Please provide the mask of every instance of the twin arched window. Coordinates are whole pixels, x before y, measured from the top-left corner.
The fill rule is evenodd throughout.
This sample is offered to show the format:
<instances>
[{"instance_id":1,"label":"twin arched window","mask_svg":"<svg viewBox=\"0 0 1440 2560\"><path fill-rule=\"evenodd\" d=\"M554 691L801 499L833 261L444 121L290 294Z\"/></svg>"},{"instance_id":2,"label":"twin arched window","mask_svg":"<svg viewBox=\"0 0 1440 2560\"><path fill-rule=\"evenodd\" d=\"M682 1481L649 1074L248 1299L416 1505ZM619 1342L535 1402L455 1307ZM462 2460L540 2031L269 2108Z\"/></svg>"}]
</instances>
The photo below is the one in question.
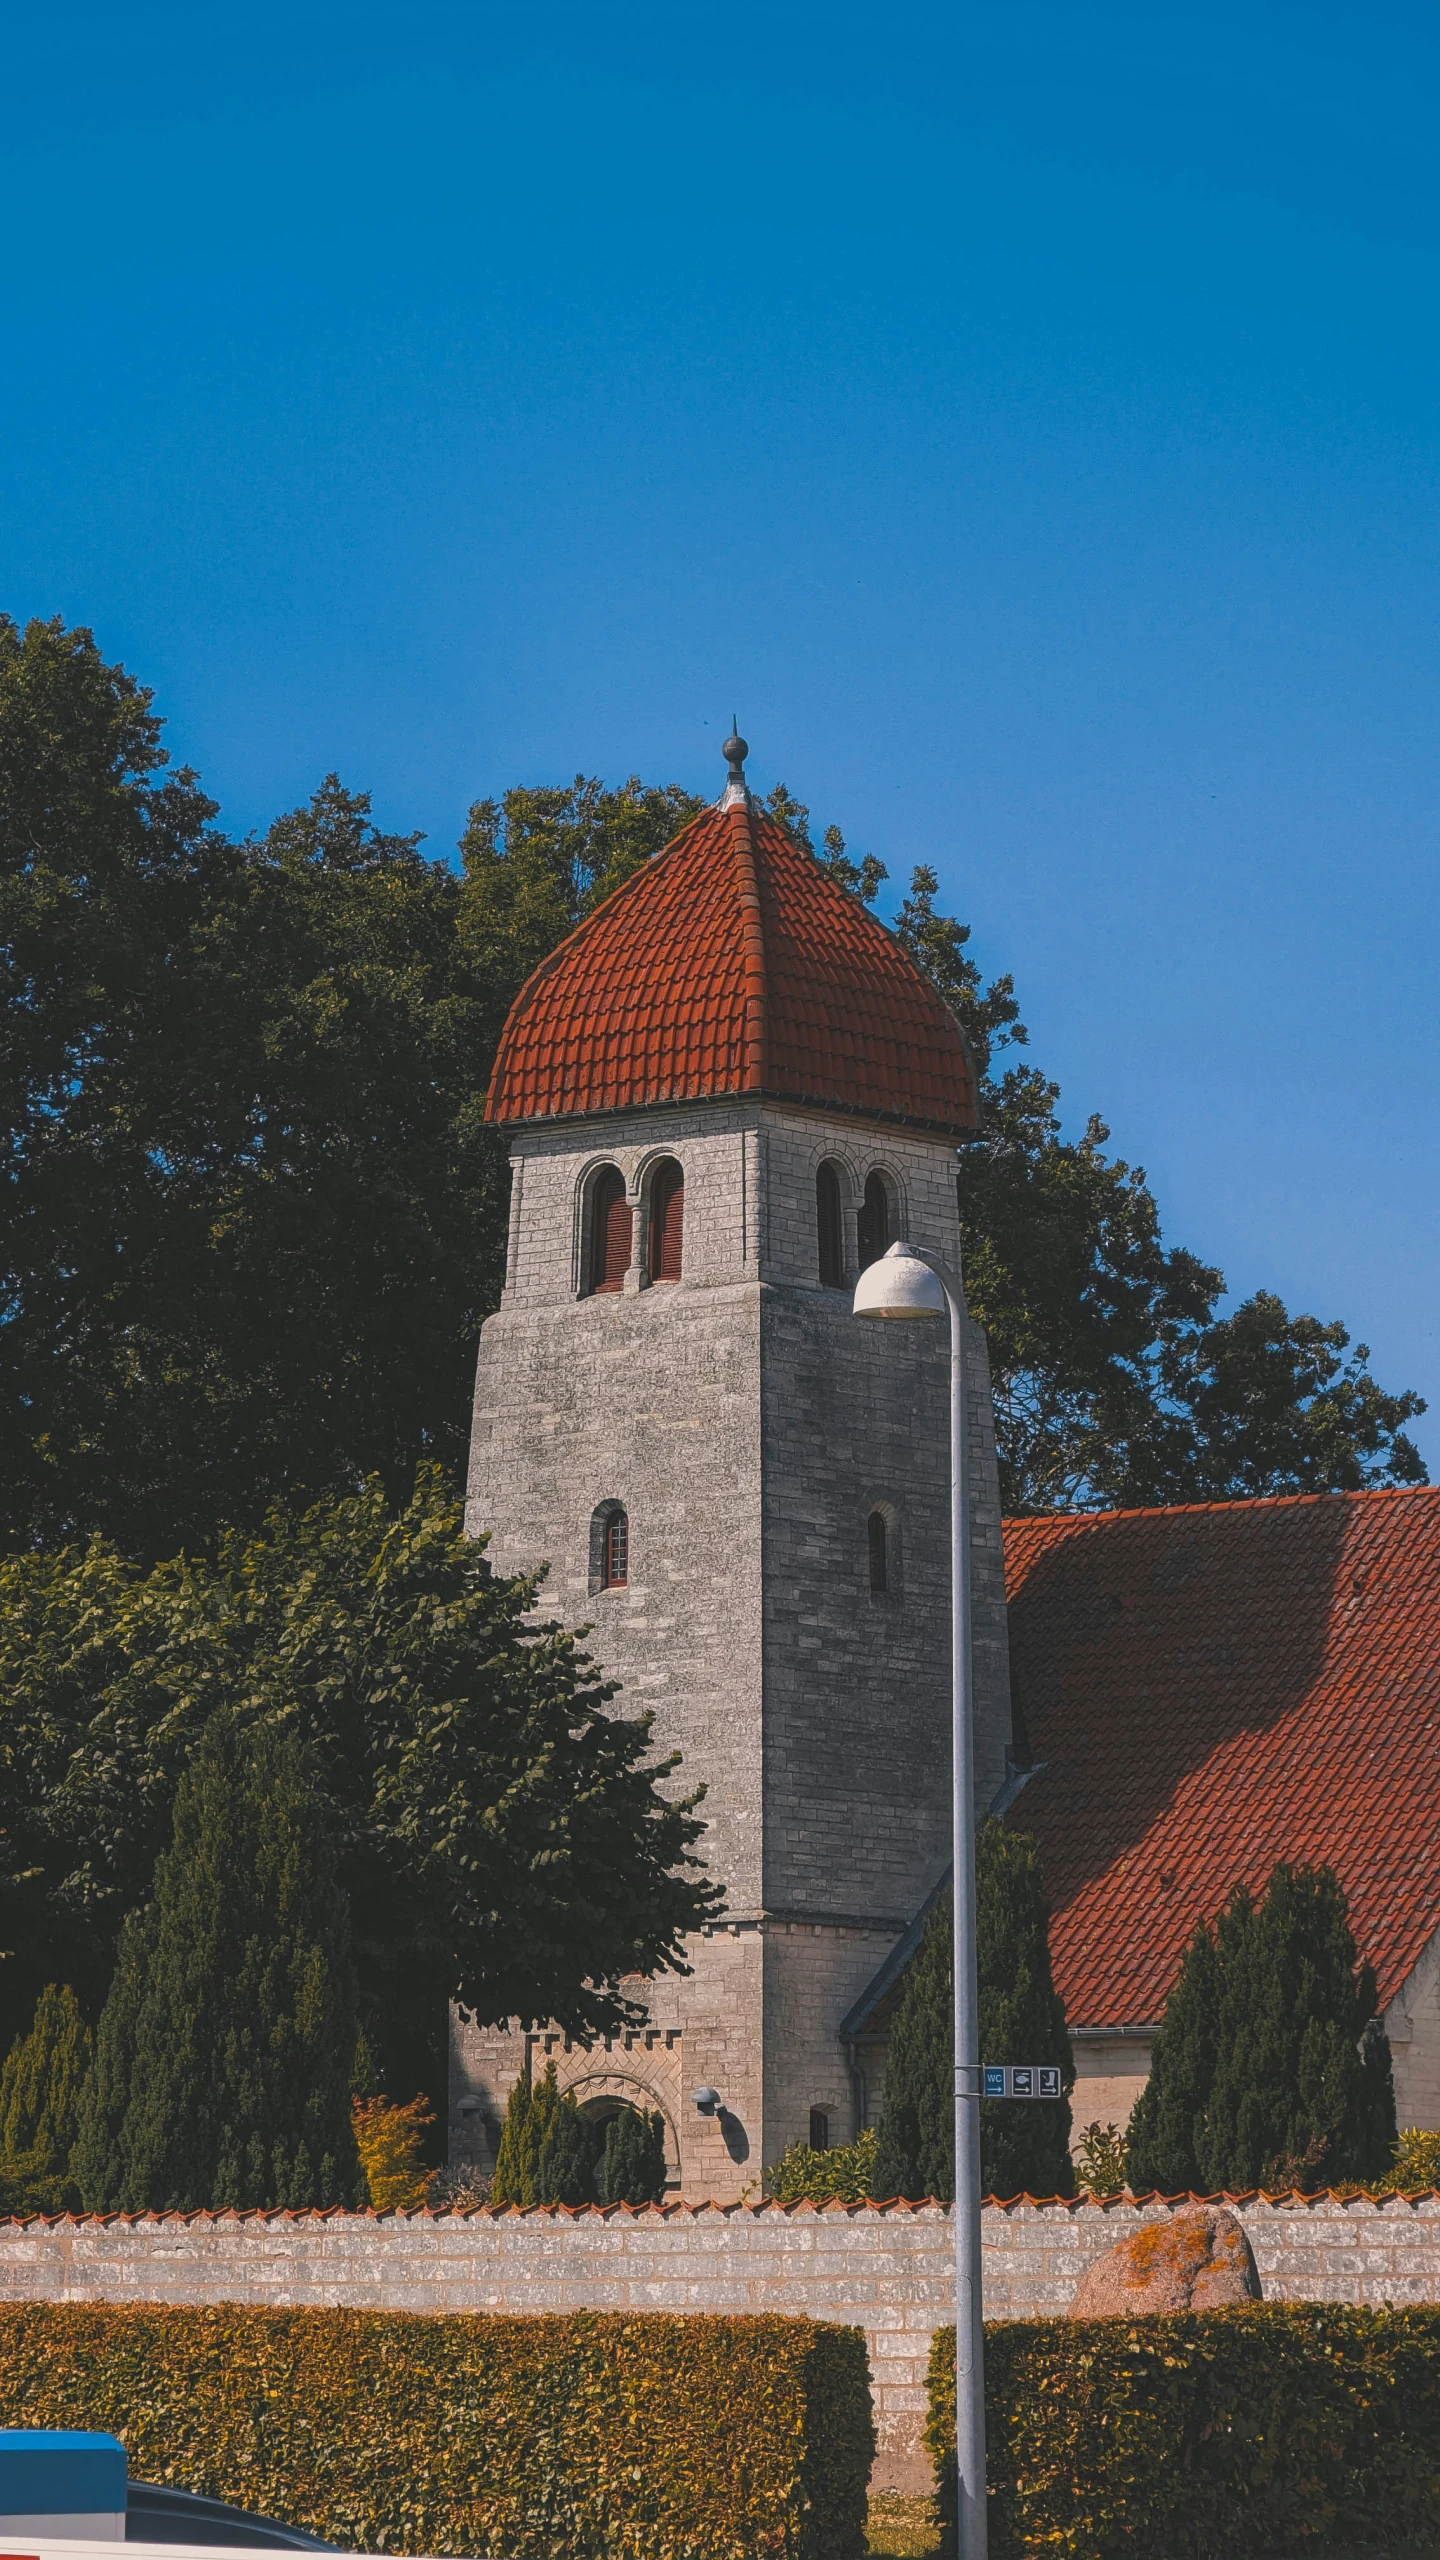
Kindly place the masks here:
<instances>
[{"instance_id":1,"label":"twin arched window","mask_svg":"<svg viewBox=\"0 0 1440 2560\"><path fill-rule=\"evenodd\" d=\"M585 1248L585 1294L615 1293L622 1290L634 1250L633 1215L623 1175L613 1166L605 1166L591 1180ZM652 1167L647 1186L647 1276L652 1283L679 1280L682 1271L684 1177L678 1161L663 1157Z\"/></svg>"},{"instance_id":2,"label":"twin arched window","mask_svg":"<svg viewBox=\"0 0 1440 2560\"><path fill-rule=\"evenodd\" d=\"M819 1275L822 1286L839 1288L845 1285L843 1220L840 1176L837 1167L827 1160L818 1167L816 1178L817 1232ZM892 1190L884 1174L874 1169L867 1178L857 1219L858 1264L863 1270L885 1253L898 1232Z\"/></svg>"}]
</instances>

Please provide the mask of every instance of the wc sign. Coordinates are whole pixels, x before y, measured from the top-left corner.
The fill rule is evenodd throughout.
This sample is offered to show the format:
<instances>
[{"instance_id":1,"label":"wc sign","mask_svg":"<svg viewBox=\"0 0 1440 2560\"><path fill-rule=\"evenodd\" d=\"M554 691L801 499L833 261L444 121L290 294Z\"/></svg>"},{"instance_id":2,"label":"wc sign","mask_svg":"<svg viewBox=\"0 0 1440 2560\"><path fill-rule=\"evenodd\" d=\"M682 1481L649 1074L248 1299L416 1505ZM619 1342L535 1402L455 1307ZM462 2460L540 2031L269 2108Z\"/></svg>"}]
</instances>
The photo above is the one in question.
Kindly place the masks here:
<instances>
[{"instance_id":1,"label":"wc sign","mask_svg":"<svg viewBox=\"0 0 1440 2560\"><path fill-rule=\"evenodd\" d=\"M983 2095L988 2098L1057 2099L1062 2096L1061 2073L1059 2066L1013 2066L987 2065L983 2068Z\"/></svg>"}]
</instances>

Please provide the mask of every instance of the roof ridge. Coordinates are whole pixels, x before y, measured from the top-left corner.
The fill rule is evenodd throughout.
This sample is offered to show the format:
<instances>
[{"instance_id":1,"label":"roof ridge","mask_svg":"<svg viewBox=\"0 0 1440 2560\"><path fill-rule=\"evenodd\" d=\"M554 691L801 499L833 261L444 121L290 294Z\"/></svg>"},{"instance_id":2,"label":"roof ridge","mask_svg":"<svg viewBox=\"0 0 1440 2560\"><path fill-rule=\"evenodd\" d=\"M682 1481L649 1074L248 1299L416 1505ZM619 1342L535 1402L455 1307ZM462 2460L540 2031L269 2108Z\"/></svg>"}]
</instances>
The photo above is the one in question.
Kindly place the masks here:
<instances>
[{"instance_id":1,"label":"roof ridge","mask_svg":"<svg viewBox=\"0 0 1440 2560\"><path fill-rule=\"evenodd\" d=\"M1116 1521L1161 1518L1231 1511L1252 1511L1338 1502L1365 1503L1440 1494L1440 1485L1416 1485L1334 1489L1302 1494L1240 1496L1214 1500L1124 1508L1045 1512L1033 1514L1006 1514L1001 1525L1008 1532L1062 1526L1080 1528Z\"/></svg>"},{"instance_id":2,"label":"roof ridge","mask_svg":"<svg viewBox=\"0 0 1440 2560\"><path fill-rule=\"evenodd\" d=\"M755 834L749 795L728 815L739 895L746 1003L745 1065L743 1089L758 1094L765 1090L768 1059L768 989L763 907L761 903Z\"/></svg>"}]
</instances>

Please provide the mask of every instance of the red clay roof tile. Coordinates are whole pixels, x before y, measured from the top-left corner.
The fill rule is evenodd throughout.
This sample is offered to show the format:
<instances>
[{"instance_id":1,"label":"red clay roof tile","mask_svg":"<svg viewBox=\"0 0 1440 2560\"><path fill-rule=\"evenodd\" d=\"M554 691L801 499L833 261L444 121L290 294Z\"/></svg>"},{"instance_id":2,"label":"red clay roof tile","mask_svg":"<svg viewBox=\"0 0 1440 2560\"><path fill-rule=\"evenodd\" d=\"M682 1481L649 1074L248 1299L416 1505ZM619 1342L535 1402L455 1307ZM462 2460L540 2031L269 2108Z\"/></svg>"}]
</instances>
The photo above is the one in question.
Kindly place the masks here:
<instances>
[{"instance_id":1,"label":"red clay roof tile","mask_svg":"<svg viewBox=\"0 0 1440 2560\"><path fill-rule=\"evenodd\" d=\"M551 954L518 995L501 1037L486 1112L498 1124L585 1115L671 1102L759 1094L960 1132L978 1125L974 1069L955 1018L894 937L773 820L755 807L708 808Z\"/></svg>"},{"instance_id":2,"label":"red clay roof tile","mask_svg":"<svg viewBox=\"0 0 1440 2560\"><path fill-rule=\"evenodd\" d=\"M1381 2007L1387 2005L1440 1925L1440 1487L1008 1521L1005 1554L1012 1660L1032 1757L1046 1766L1027 1784L1008 1819L1038 1836L1053 1915L1051 1941L1057 1982L1071 2025L1134 2025L1158 2020L1197 1920L1211 1920L1237 1882L1259 1892L1277 1859L1333 1864L1347 1893L1358 1950L1376 1966Z\"/></svg>"}]
</instances>

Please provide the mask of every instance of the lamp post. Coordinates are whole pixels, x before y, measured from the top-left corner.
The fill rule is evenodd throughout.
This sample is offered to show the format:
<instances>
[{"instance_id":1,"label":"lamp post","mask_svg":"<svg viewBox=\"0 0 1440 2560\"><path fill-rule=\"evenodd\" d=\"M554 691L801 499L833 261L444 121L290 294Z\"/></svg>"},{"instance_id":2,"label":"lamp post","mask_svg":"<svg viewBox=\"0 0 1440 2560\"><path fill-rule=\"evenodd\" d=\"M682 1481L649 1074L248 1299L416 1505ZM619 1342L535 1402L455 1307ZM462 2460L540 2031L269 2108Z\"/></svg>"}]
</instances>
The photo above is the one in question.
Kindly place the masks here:
<instances>
[{"instance_id":1,"label":"lamp post","mask_svg":"<svg viewBox=\"0 0 1440 2560\"><path fill-rule=\"evenodd\" d=\"M985 2560L987 2545L981 2263L978 1989L976 1944L970 1590L963 1298L937 1260L897 1241L861 1273L852 1304L855 1316L884 1321L936 1321L948 1312L950 1328L951 1519L955 2132L956 2425L959 2560Z\"/></svg>"}]
</instances>

